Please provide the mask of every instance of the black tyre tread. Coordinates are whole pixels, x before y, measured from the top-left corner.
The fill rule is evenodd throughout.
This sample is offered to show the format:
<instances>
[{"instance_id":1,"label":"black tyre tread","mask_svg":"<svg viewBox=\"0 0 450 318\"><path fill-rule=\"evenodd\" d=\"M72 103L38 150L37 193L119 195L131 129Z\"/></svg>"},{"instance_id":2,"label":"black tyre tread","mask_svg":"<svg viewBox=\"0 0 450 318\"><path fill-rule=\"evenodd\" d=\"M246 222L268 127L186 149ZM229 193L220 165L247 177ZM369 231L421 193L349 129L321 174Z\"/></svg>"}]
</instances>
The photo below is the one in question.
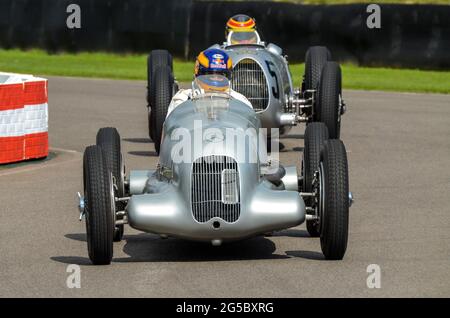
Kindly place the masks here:
<instances>
[{"instance_id":1,"label":"black tyre tread","mask_svg":"<svg viewBox=\"0 0 450 318\"><path fill-rule=\"evenodd\" d=\"M305 89L316 89L319 83L323 66L325 65L325 63L331 59L331 54L329 50L324 46L312 46L307 50L305 58Z\"/></svg>"},{"instance_id":2,"label":"black tyre tread","mask_svg":"<svg viewBox=\"0 0 450 318\"><path fill-rule=\"evenodd\" d=\"M118 182L122 183L121 177L122 175L122 166L121 143L120 136L116 128L110 127L106 127L100 129L97 134L96 139L96 144L100 146L104 151L104 155L106 159L108 167ZM122 196L124 193L118 193Z\"/></svg>"},{"instance_id":3,"label":"black tyre tread","mask_svg":"<svg viewBox=\"0 0 450 318\"><path fill-rule=\"evenodd\" d=\"M329 133L331 139L339 139L340 135L340 121L338 121L340 115L339 112L339 96L341 93L341 68L337 62L327 62L322 71L318 93L318 97L316 103L317 105L315 113L317 116L316 120L323 122L327 126Z\"/></svg>"},{"instance_id":4,"label":"black tyre tread","mask_svg":"<svg viewBox=\"0 0 450 318\"><path fill-rule=\"evenodd\" d=\"M319 170L320 155L321 149L328 138L328 130L324 123L314 122L309 124L306 128L304 136L304 152L303 157L304 175L304 179L303 191L308 192L313 192L312 182L314 176L314 172ZM320 233L315 221L306 221L306 226L309 234L313 237L319 237ZM307 206L311 206L312 202L311 198L305 198L305 202Z\"/></svg>"},{"instance_id":5,"label":"black tyre tread","mask_svg":"<svg viewBox=\"0 0 450 318\"><path fill-rule=\"evenodd\" d=\"M326 192L325 205L326 210L322 225L321 237L320 238L322 251L326 259L333 260L339 260L343 258L346 251L348 238L349 209L348 194L349 185L348 182L348 165L346 151L345 147L342 141L334 139L326 141L322 149L321 156L323 163L326 176L325 185Z\"/></svg>"},{"instance_id":6,"label":"black tyre tread","mask_svg":"<svg viewBox=\"0 0 450 318\"><path fill-rule=\"evenodd\" d=\"M124 196L124 186L122 176L122 163L121 144L120 135L115 127L106 127L100 129L97 134L96 139L96 144L102 148L103 154L106 160L109 171L111 171L115 179L119 190L118 194L119 198ZM122 238L124 231L124 225L117 225L114 234L114 241L119 242ZM117 205L118 210L123 210L125 206L120 201Z\"/></svg>"},{"instance_id":7,"label":"black tyre tread","mask_svg":"<svg viewBox=\"0 0 450 318\"><path fill-rule=\"evenodd\" d=\"M150 119L150 129L152 129L152 135L156 151L159 155L160 146L162 135L162 130L165 119L166 118L169 105L172 98L174 80L170 68L167 66L161 66L156 69L155 73L154 82L152 86L152 98L151 102L153 106L152 107Z\"/></svg>"},{"instance_id":8,"label":"black tyre tread","mask_svg":"<svg viewBox=\"0 0 450 318\"><path fill-rule=\"evenodd\" d=\"M163 50L157 49L159 50L152 50L147 58L147 101L151 106L151 96L150 98L151 87L154 71L157 67L166 65L170 67L170 68L173 73L173 59L171 54L167 50Z\"/></svg>"},{"instance_id":9,"label":"black tyre tread","mask_svg":"<svg viewBox=\"0 0 450 318\"><path fill-rule=\"evenodd\" d=\"M86 224L88 247L89 257L94 264L99 265L103 265L110 264L113 254L113 239L114 221L111 209L110 192L110 179L108 173L107 164L103 154L102 149L98 146L94 145L86 148L83 159L86 182L85 194L86 202Z\"/></svg>"}]
</instances>

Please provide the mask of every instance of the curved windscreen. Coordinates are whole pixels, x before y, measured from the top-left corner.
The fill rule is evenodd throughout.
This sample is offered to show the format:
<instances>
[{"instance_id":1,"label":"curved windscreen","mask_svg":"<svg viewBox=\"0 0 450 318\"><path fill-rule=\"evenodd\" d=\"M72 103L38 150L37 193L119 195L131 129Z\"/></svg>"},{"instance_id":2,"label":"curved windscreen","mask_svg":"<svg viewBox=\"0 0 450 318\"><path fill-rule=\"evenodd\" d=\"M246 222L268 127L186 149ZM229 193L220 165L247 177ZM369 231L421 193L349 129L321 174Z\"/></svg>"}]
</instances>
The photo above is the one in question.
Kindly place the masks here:
<instances>
[{"instance_id":1,"label":"curved windscreen","mask_svg":"<svg viewBox=\"0 0 450 318\"><path fill-rule=\"evenodd\" d=\"M257 32L253 30L249 30L249 31L231 31L228 37L228 44L231 45L253 44L259 44L260 40L259 36Z\"/></svg>"},{"instance_id":2,"label":"curved windscreen","mask_svg":"<svg viewBox=\"0 0 450 318\"><path fill-rule=\"evenodd\" d=\"M230 84L229 80L225 76L214 74L210 74L206 75L202 75L196 77L192 84L193 96L197 98L203 95L217 94L221 95L225 95L229 96L230 90Z\"/></svg>"}]
</instances>

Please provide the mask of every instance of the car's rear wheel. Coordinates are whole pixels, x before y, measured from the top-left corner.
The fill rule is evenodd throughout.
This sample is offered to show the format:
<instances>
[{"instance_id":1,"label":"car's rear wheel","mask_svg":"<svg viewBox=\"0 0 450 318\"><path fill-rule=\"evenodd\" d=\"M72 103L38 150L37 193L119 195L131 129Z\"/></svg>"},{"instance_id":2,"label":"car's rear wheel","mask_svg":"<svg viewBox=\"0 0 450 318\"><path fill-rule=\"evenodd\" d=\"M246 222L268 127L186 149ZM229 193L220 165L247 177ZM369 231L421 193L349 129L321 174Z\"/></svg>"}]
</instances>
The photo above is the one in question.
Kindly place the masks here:
<instances>
[{"instance_id":1,"label":"car's rear wheel","mask_svg":"<svg viewBox=\"0 0 450 318\"><path fill-rule=\"evenodd\" d=\"M333 260L339 260L343 258L346 251L348 238L349 208L348 166L345 146L342 141L334 139L326 141L322 149L321 154L319 167L320 185L319 207L320 223L320 239L322 251L326 259Z\"/></svg>"},{"instance_id":2,"label":"car's rear wheel","mask_svg":"<svg viewBox=\"0 0 450 318\"><path fill-rule=\"evenodd\" d=\"M113 254L113 245L114 225L115 221L114 216L115 211L114 206L113 190L111 182L112 176L108 171L106 159L104 158L102 149L96 145L86 147L83 160L83 171L85 183L84 193L88 254L93 264L98 265L103 265L110 264Z\"/></svg>"},{"instance_id":3,"label":"car's rear wheel","mask_svg":"<svg viewBox=\"0 0 450 318\"><path fill-rule=\"evenodd\" d=\"M125 197L124 180L124 167L122 159L120 136L116 128L106 127L99 130L96 137L96 144L102 148L103 155L107 163L108 169L112 174L114 178L116 187L115 191L118 197ZM124 231L124 225L115 225L114 240L116 243L122 239ZM122 210L126 207L120 201L117 205L117 209Z\"/></svg>"},{"instance_id":4,"label":"car's rear wheel","mask_svg":"<svg viewBox=\"0 0 450 318\"><path fill-rule=\"evenodd\" d=\"M327 62L323 68L317 93L314 112L315 114L315 121L324 122L328 129L330 139L339 139L340 135L341 113L340 107L342 98L341 91L341 68L337 62Z\"/></svg>"},{"instance_id":5,"label":"car's rear wheel","mask_svg":"<svg viewBox=\"0 0 450 318\"><path fill-rule=\"evenodd\" d=\"M152 86L151 102L152 106L150 117L150 125L151 135L154 142L156 152L159 154L162 135L163 126L172 97L174 80L170 67L166 66L159 66L155 71Z\"/></svg>"},{"instance_id":6,"label":"car's rear wheel","mask_svg":"<svg viewBox=\"0 0 450 318\"><path fill-rule=\"evenodd\" d=\"M151 100L150 96L151 92L151 84L153 80L154 72L158 66L169 66L173 73L173 59L170 53L166 50L152 50L147 59L147 101L151 106Z\"/></svg>"},{"instance_id":7,"label":"car's rear wheel","mask_svg":"<svg viewBox=\"0 0 450 318\"><path fill-rule=\"evenodd\" d=\"M313 122L306 127L304 137L303 166L303 192L313 192L313 181L315 172L319 171L320 153L321 149L328 138L328 129L323 123L317 122ZM306 225L308 233L313 237L320 237L319 225L316 220L307 220ZM305 197L305 205L311 207L316 203L312 201L315 199L310 197Z\"/></svg>"}]
</instances>

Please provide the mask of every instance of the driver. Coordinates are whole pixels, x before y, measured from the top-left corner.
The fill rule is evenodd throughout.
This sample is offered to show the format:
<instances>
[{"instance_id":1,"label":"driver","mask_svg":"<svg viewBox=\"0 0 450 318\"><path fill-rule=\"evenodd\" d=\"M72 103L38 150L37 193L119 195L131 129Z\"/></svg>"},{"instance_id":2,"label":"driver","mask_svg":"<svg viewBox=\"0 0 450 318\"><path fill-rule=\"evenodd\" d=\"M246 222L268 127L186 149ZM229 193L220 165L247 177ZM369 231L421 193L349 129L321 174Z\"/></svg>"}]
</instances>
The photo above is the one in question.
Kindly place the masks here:
<instances>
[{"instance_id":1,"label":"driver","mask_svg":"<svg viewBox=\"0 0 450 318\"><path fill-rule=\"evenodd\" d=\"M199 54L196 60L195 67L195 77L211 74L224 76L228 79L226 87L229 87L229 81L231 78L232 60L225 51L218 49L207 49ZM199 94L198 90L193 91L193 89L180 89L173 97L168 109L167 116L179 105L185 101L192 98L194 94ZM246 97L230 88L229 91L230 97L240 101L252 108L252 105ZM219 81L210 83L213 85L217 85L217 92L223 91L224 84ZM215 89L214 87L210 87L209 90Z\"/></svg>"}]
</instances>

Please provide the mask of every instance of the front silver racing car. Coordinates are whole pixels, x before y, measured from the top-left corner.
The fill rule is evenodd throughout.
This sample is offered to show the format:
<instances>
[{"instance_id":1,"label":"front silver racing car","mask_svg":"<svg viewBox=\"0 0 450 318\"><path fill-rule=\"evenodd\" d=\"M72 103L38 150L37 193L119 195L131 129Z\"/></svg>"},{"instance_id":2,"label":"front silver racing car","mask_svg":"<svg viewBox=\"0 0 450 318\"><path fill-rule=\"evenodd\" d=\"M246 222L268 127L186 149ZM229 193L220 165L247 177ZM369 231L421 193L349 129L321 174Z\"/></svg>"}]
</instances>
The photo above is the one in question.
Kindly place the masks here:
<instances>
[{"instance_id":1,"label":"front silver racing car","mask_svg":"<svg viewBox=\"0 0 450 318\"><path fill-rule=\"evenodd\" d=\"M265 143L260 150L258 144L259 121L255 116L254 111L239 101L217 96L211 96L185 102L170 113L164 125L164 137L161 148L158 170L131 171L129 180L131 197L127 207L128 222L134 228L148 232L195 240L210 241L215 245L228 240L234 240L295 226L303 222L305 218L305 209L303 201L297 190L297 176L296 169L288 169L288 174L281 177L277 185L265 179L261 171L261 157L258 153L264 151ZM183 157L178 153L183 151L191 153Z\"/></svg>"},{"instance_id":2,"label":"front silver racing car","mask_svg":"<svg viewBox=\"0 0 450 318\"><path fill-rule=\"evenodd\" d=\"M198 241L208 241L215 245L296 226L305 221L309 234L320 238L322 251L326 259L342 259L346 251L348 234L348 211L353 199L348 189L348 167L345 147L341 140L328 138L328 128L322 123L312 123L306 127L302 173L298 177L296 167L283 167L267 153L265 129L261 129L261 121L254 109L240 100L231 98L228 79L219 75L202 75L196 77L190 99L180 104L167 115L169 103L164 97L171 96L171 69L164 65L155 71L156 97L152 95L153 135L159 138L159 162L155 170L132 170L126 178L120 143L121 139L117 129L109 127L100 129L96 138L96 144L86 148L83 160L83 195L79 194L80 219L85 219L89 257L94 264L110 264L113 254L113 241L121 241L126 224L136 229L157 234ZM227 84L220 86L208 86L215 81Z\"/></svg>"}]
</instances>

